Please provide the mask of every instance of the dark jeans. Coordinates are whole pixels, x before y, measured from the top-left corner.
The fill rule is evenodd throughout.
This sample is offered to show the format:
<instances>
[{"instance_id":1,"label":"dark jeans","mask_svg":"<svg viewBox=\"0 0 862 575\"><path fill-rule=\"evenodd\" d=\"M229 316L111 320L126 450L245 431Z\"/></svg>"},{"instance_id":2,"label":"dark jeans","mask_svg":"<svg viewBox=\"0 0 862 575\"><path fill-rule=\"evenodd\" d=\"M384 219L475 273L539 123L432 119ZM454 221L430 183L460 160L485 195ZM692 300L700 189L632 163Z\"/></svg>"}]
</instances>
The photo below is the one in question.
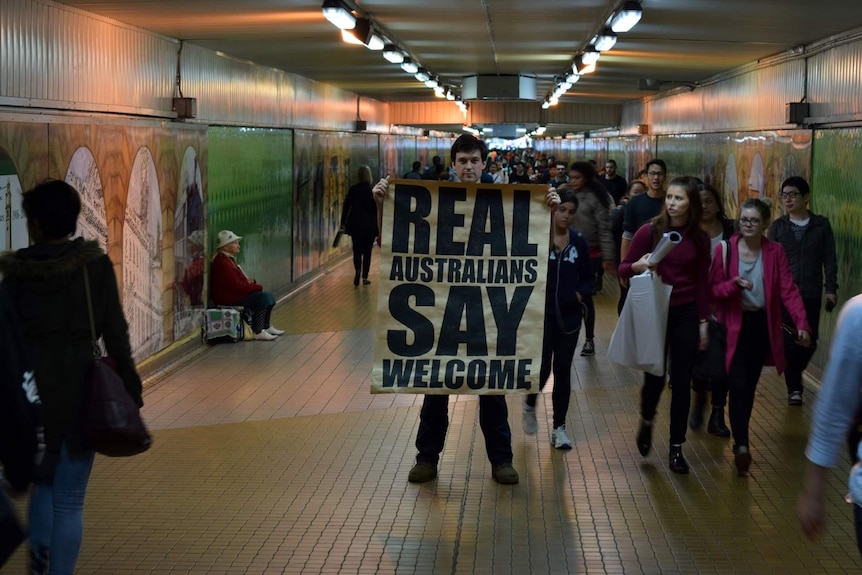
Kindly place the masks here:
<instances>
[{"instance_id":1,"label":"dark jeans","mask_svg":"<svg viewBox=\"0 0 862 575\"><path fill-rule=\"evenodd\" d=\"M363 279L367 279L369 274L371 259L371 255L375 238L372 236L352 236L353 261L356 276L359 277L360 273Z\"/></svg>"},{"instance_id":2,"label":"dark jeans","mask_svg":"<svg viewBox=\"0 0 862 575\"><path fill-rule=\"evenodd\" d=\"M275 304L274 298L270 292L264 291L259 291L251 293L232 305L240 305L247 309L251 316L251 324L252 330L255 334L259 333L264 329L270 327L271 315L272 310Z\"/></svg>"},{"instance_id":3,"label":"dark jeans","mask_svg":"<svg viewBox=\"0 0 862 575\"><path fill-rule=\"evenodd\" d=\"M734 355L730 367L727 379L727 385L729 392L729 416L732 435L737 446L749 446L749 425L754 403L756 387L766 358L770 349L770 341L766 311L743 312L742 326Z\"/></svg>"},{"instance_id":4,"label":"dark jeans","mask_svg":"<svg viewBox=\"0 0 862 575\"><path fill-rule=\"evenodd\" d=\"M585 336L586 340L593 340L595 328L595 307L592 294L587 295L583 293L582 299L585 309L584 318ZM597 258L591 258L591 263L596 281L600 275L603 274L602 257Z\"/></svg>"},{"instance_id":5,"label":"dark jeans","mask_svg":"<svg viewBox=\"0 0 862 575\"><path fill-rule=\"evenodd\" d=\"M666 338L666 348L669 352L670 370L670 382L672 389L672 395L670 411L670 445L684 444L689 412L691 393L690 384L699 338L699 322L696 302L692 302L669 308ZM665 376L656 376L645 372L641 398L641 415L644 420L651 421L655 416L660 397L665 386Z\"/></svg>"},{"instance_id":6,"label":"dark jeans","mask_svg":"<svg viewBox=\"0 0 862 575\"><path fill-rule=\"evenodd\" d=\"M571 367L579 336L579 329L571 334L564 333L557 325L555 318L546 314L546 319L544 327L540 373L540 389L544 389L552 370L554 375L554 388L552 392L553 418L553 429L565 425L571 390ZM526 403L535 408L538 394L527 394Z\"/></svg>"},{"instance_id":7,"label":"dark jeans","mask_svg":"<svg viewBox=\"0 0 862 575\"><path fill-rule=\"evenodd\" d=\"M795 340L795 325L787 310L783 308L783 323L794 328L794 336L783 330L785 356L787 364L784 375L788 394L796 391L803 392L802 375L816 350L822 298L802 298L806 313L807 320L812 330L811 334L812 344L809 348L800 347Z\"/></svg>"},{"instance_id":8,"label":"dark jeans","mask_svg":"<svg viewBox=\"0 0 862 575\"><path fill-rule=\"evenodd\" d=\"M508 420L508 410L504 395L480 395L479 400L479 412L480 424L485 440L486 453L493 466L512 462L511 432ZM448 424L448 395L425 395L420 415L420 422L416 442L418 453L416 461L437 464L444 445Z\"/></svg>"}]
</instances>

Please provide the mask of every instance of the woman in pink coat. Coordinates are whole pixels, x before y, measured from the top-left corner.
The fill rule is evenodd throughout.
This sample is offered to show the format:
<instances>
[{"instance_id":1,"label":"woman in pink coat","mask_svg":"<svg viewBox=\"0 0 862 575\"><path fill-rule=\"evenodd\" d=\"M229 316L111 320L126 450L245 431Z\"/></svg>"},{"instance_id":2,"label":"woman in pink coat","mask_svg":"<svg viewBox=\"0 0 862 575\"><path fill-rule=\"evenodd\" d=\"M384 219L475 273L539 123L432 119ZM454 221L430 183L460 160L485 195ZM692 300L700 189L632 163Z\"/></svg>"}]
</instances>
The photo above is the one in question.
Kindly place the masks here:
<instances>
[{"instance_id":1,"label":"woman in pink coat","mask_svg":"<svg viewBox=\"0 0 862 575\"><path fill-rule=\"evenodd\" d=\"M782 246L778 243L769 241L764 234L768 227L771 213L770 205L759 199L748 199L740 206L739 231L728 240L730 249L725 263L724 249L728 244L720 244L715 251L710 271L710 283L718 321L727 327L727 341L725 363L729 393L729 416L734 443L735 465L740 476L747 475L751 460L749 448L749 425L757 384L764 365L774 365L780 375L786 367L782 329L792 329L800 346L810 346L810 331L803 303L795 284ZM797 326L782 326L782 301Z\"/></svg>"}]
</instances>

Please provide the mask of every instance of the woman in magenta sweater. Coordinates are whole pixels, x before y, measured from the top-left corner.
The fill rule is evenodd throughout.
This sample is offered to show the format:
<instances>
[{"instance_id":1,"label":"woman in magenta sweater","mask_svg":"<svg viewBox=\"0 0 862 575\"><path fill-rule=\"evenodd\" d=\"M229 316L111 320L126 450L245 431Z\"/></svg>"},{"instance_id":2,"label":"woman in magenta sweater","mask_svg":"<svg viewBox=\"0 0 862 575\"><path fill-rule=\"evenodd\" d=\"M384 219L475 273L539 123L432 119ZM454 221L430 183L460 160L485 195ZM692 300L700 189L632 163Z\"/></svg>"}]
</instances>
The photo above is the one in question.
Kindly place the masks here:
<instances>
[{"instance_id":1,"label":"woman in magenta sweater","mask_svg":"<svg viewBox=\"0 0 862 575\"><path fill-rule=\"evenodd\" d=\"M690 177L678 177L671 181L666 195L664 208L658 216L638 229L619 268L619 277L625 280L648 270L657 272L663 283L673 286L668 314L666 344L670 357L670 380L672 391L670 414L670 442L669 465L673 473L687 474L689 466L681 451L681 445L685 442L690 398L690 385L696 351L705 349L707 344L707 320L709 313L709 299L708 278L710 239L700 228L702 209L698 180ZM652 441L652 428L657 406L665 384L665 375L659 376L644 372L644 383L641 395L641 421L637 437L637 448L644 457L649 453ZM675 231L682 235L682 241L668 253L658 265L652 264L647 259L663 234L669 231Z\"/></svg>"},{"instance_id":2,"label":"woman in magenta sweater","mask_svg":"<svg viewBox=\"0 0 862 575\"><path fill-rule=\"evenodd\" d=\"M718 321L727 327L727 340L725 362L729 395L729 416L734 443L735 465L740 476L747 475L751 461L749 446L749 424L753 408L756 387L764 365L774 365L779 375L784 371L786 365L782 329L793 329L798 345L808 347L811 341L804 304L796 287L782 245L767 239L764 235L770 223L771 209L766 202L756 198L747 200L740 206L739 231L730 238L726 265L723 253L724 245L719 245L714 254L709 278ZM782 326L782 301L797 327Z\"/></svg>"}]
</instances>

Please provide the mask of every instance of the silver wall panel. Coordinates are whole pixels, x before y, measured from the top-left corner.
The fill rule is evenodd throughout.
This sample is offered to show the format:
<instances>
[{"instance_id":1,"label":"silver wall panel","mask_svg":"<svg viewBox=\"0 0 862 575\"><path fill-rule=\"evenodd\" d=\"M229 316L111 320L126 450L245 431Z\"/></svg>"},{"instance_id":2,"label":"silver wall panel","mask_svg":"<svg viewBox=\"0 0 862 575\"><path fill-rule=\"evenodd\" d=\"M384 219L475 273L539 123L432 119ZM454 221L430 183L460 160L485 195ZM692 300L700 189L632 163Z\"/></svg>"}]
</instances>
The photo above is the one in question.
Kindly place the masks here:
<instances>
[{"instance_id":1,"label":"silver wall panel","mask_svg":"<svg viewBox=\"0 0 862 575\"><path fill-rule=\"evenodd\" d=\"M175 41L138 30L70 8L22 0L4 0L0 28L0 35L3 39L0 48L0 96L28 99L29 105L81 110L130 112L144 110L170 109L170 100L175 64Z\"/></svg>"},{"instance_id":2,"label":"silver wall panel","mask_svg":"<svg viewBox=\"0 0 862 575\"><path fill-rule=\"evenodd\" d=\"M808 79L808 100L811 104L811 116L821 118L838 117L835 121L843 121L852 119L840 117L854 116L858 117L862 116L862 42L855 42L850 44L839 46L815 55L809 58Z\"/></svg>"}]
</instances>

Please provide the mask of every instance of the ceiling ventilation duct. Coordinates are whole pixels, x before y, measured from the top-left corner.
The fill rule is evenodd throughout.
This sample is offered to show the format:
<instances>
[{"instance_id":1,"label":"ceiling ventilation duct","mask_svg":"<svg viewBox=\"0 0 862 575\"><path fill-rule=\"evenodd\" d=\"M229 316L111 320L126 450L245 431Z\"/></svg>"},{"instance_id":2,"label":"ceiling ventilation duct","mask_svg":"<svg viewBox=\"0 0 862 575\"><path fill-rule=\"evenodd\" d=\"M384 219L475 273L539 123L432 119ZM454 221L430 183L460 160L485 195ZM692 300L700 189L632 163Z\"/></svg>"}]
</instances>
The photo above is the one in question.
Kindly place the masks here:
<instances>
[{"instance_id":1,"label":"ceiling ventilation duct","mask_svg":"<svg viewBox=\"0 0 862 575\"><path fill-rule=\"evenodd\" d=\"M536 77L520 75L475 75L463 77L462 90L462 100L536 100Z\"/></svg>"}]
</instances>

